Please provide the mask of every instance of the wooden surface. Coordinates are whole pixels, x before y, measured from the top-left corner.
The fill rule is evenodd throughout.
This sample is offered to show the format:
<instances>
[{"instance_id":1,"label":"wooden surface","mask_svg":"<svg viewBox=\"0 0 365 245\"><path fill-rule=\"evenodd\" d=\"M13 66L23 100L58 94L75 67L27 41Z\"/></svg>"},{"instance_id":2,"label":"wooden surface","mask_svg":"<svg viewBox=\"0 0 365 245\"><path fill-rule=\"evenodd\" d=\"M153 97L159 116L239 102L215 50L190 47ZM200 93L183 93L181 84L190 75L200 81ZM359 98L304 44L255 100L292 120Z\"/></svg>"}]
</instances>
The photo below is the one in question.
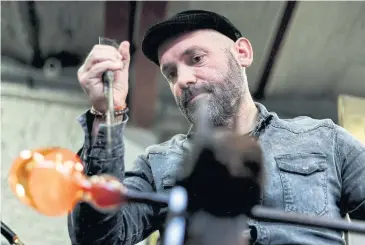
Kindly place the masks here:
<instances>
[{"instance_id":1,"label":"wooden surface","mask_svg":"<svg viewBox=\"0 0 365 245\"><path fill-rule=\"evenodd\" d=\"M338 99L338 108L339 124L346 129L358 139L365 144L365 98L361 98L347 95L340 95ZM355 245L364 244L365 239L365 235L359 235L355 234L347 233L345 237L346 241L346 244L351 245Z\"/></svg>"},{"instance_id":2,"label":"wooden surface","mask_svg":"<svg viewBox=\"0 0 365 245\"><path fill-rule=\"evenodd\" d=\"M339 124L346 129L362 142L365 144L365 98L361 98L352 96L345 95L341 95L338 100L338 104Z\"/></svg>"}]
</instances>

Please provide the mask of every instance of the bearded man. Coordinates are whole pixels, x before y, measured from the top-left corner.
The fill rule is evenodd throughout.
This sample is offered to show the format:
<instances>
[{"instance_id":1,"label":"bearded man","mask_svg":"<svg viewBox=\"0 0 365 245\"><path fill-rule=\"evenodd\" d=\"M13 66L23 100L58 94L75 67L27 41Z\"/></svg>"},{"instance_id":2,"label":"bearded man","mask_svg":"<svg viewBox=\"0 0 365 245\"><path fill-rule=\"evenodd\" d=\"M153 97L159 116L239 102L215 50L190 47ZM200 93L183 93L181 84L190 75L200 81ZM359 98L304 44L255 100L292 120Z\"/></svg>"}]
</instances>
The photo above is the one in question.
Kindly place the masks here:
<instances>
[{"instance_id":1,"label":"bearded man","mask_svg":"<svg viewBox=\"0 0 365 245\"><path fill-rule=\"evenodd\" d=\"M193 126L197 119L197 106L202 100L207 101L207 112L210 122L216 127L233 127L233 122L236 118L234 129L237 134L247 134L258 138L264 154L264 165L267 175L265 188L261 202L262 205L279 209L289 212L334 218L341 218L348 214L354 219L365 219L365 147L345 130L329 120L317 120L307 117L301 117L289 120L280 119L277 114L270 112L261 104L253 101L248 86L246 71L253 61L253 51L250 43L231 22L219 14L198 10L181 12L167 20L152 26L147 32L143 41L142 49L146 57L160 67L161 72L166 79L179 108ZM183 162L183 155L190 153L194 130L174 136L171 140L147 148L146 153L138 157L133 170L126 172L124 168L124 155L123 132L128 120L126 102L128 83L130 55L128 42L123 41L118 50L110 46L97 45L93 48L85 62L78 71L78 78L93 107L78 119L85 131L85 141L80 155L84 161L87 176L105 173L117 176L124 185L130 189L148 192L165 192L170 189L177 169ZM69 217L69 233L73 245L110 244L120 245L135 244L144 239L155 230L162 231L167 209L145 204L129 204L120 208L118 212L111 214L100 213L87 204L82 203L77 205L73 212ZM249 220L250 242L257 244L344 244L341 232L337 231ZM115 73L114 100L116 115L112 128L114 138L112 156L108 158L106 143L106 127L103 115L107 107L103 92L102 74L109 69Z\"/></svg>"}]
</instances>

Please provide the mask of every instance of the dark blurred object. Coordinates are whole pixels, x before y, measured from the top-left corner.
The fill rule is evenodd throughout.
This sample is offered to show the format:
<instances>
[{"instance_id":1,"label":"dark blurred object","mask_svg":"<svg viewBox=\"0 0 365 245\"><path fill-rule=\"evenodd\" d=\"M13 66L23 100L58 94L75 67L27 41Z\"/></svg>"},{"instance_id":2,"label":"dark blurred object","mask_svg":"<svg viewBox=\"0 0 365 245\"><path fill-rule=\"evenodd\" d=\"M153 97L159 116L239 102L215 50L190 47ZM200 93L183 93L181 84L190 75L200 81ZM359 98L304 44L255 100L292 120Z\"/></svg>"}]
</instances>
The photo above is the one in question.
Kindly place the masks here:
<instances>
[{"instance_id":1,"label":"dark blurred object","mask_svg":"<svg viewBox=\"0 0 365 245\"><path fill-rule=\"evenodd\" d=\"M262 152L260 147L254 138L247 136L237 135L230 131L218 131L211 134L211 138L205 140L201 146L192 153L193 160L187 160L185 168L177 184L184 187L188 191L189 201L188 212L195 212L202 210L219 217L233 217L244 214L248 215L253 206L259 204L263 179Z\"/></svg>"},{"instance_id":2,"label":"dark blurred object","mask_svg":"<svg viewBox=\"0 0 365 245\"><path fill-rule=\"evenodd\" d=\"M245 245L249 244L250 236L249 228L247 224L247 220L244 215L235 217L217 217L209 213L205 212L198 212L192 215L187 226L187 232L186 245Z\"/></svg>"},{"instance_id":3,"label":"dark blurred object","mask_svg":"<svg viewBox=\"0 0 365 245\"><path fill-rule=\"evenodd\" d=\"M212 129L207 113L207 104L203 102L199 111L199 120L194 140L194 146L192 154L186 157L184 167L178 174L176 185L184 187L188 194L188 203L187 210L188 214L186 236L187 244L218 245L222 244L233 245L243 245L248 244L250 235L244 232L249 230L246 219L254 206L259 204L263 182L263 160L262 151L256 139L246 135L239 135L230 129Z\"/></svg>"},{"instance_id":4,"label":"dark blurred object","mask_svg":"<svg viewBox=\"0 0 365 245\"><path fill-rule=\"evenodd\" d=\"M243 245L248 244L250 236L248 227L246 217L250 212L253 206L259 204L263 177L262 158L262 153L258 144L255 139L248 136L241 136L229 131L218 131L211 134L206 134L202 141L203 145L194 152L193 157L197 161L186 161L186 166L182 180L176 184L185 187L188 192L189 201L187 210L189 214L186 239L188 244L212 244Z\"/></svg>"},{"instance_id":5,"label":"dark blurred object","mask_svg":"<svg viewBox=\"0 0 365 245\"><path fill-rule=\"evenodd\" d=\"M203 101L199 109L199 121L196 125L197 129L194 140L195 142L192 154L187 156L185 160L184 169L179 173L176 184L182 186L187 190L189 199L188 212L205 211L213 215L221 217L233 217L244 214L249 214L253 206L259 204L260 201L263 178L263 160L262 151L256 139L246 135L237 135L232 129L214 129L210 123L208 113L207 102Z\"/></svg>"}]
</instances>

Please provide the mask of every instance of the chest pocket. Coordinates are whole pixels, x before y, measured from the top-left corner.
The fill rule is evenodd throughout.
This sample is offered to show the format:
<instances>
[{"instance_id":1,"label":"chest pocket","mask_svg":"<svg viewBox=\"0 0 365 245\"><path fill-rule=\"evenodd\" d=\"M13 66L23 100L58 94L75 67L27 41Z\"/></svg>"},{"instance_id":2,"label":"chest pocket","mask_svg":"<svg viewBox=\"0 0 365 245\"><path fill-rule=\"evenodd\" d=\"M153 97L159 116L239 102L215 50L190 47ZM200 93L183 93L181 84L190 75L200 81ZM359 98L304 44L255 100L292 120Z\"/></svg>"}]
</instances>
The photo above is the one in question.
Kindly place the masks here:
<instances>
[{"instance_id":1,"label":"chest pocket","mask_svg":"<svg viewBox=\"0 0 365 245\"><path fill-rule=\"evenodd\" d=\"M328 209L327 173L327 160L325 155L316 153L301 153L297 154L282 155L275 157L276 162L279 172L283 188L283 192L285 211L290 212L294 212L308 214L322 215L326 213Z\"/></svg>"},{"instance_id":2,"label":"chest pocket","mask_svg":"<svg viewBox=\"0 0 365 245\"><path fill-rule=\"evenodd\" d=\"M157 192L158 191L167 191L171 189L175 184L178 169L181 167L182 161L182 157L178 155L164 155L155 154L151 155L149 159L154 179Z\"/></svg>"}]
</instances>

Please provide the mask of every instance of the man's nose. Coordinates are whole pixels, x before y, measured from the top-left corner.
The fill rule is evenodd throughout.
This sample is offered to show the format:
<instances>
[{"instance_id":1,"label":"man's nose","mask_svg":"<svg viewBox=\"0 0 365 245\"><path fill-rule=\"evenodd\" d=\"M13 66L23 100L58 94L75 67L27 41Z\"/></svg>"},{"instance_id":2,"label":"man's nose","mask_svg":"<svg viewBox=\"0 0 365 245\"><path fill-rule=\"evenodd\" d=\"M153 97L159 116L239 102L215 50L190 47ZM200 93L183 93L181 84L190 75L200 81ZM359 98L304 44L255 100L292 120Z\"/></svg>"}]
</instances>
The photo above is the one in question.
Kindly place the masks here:
<instances>
[{"instance_id":1,"label":"man's nose","mask_svg":"<svg viewBox=\"0 0 365 245\"><path fill-rule=\"evenodd\" d=\"M193 72L192 69L186 66L180 66L178 70L178 74L177 81L178 86L182 89L189 87L189 85L197 83L196 82L196 77L195 77Z\"/></svg>"}]
</instances>

